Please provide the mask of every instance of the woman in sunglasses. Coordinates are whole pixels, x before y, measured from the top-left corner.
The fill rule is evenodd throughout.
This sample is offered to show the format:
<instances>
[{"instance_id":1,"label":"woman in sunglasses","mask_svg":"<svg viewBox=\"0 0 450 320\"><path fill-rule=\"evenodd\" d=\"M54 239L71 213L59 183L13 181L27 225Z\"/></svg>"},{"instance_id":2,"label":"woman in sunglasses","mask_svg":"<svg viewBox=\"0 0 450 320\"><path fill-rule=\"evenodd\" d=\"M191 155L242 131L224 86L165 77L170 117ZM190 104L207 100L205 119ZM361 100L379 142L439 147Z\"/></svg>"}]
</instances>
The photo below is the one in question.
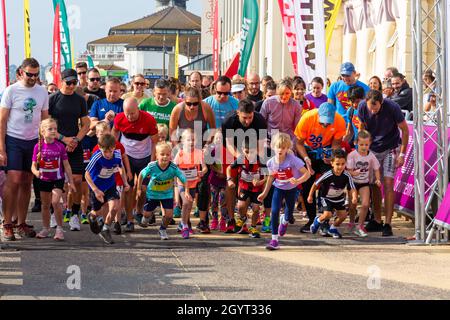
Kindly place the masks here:
<instances>
[{"instance_id":1,"label":"woman in sunglasses","mask_svg":"<svg viewBox=\"0 0 450 320\"><path fill-rule=\"evenodd\" d=\"M144 99L150 98L149 97L144 91L146 88L146 84L144 76L142 74L138 74L132 77L132 88L130 92L122 95L122 99L125 100L128 98L134 98L138 101L139 105Z\"/></svg>"}]
</instances>

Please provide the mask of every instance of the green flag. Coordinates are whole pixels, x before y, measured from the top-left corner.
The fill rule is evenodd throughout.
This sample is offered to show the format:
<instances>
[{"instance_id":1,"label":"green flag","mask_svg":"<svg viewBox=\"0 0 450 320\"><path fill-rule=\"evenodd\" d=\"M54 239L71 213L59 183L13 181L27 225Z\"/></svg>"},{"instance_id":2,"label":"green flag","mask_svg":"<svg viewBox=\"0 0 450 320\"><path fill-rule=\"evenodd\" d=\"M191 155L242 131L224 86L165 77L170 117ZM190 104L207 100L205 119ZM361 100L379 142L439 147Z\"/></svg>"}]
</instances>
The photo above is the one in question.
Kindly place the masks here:
<instances>
[{"instance_id":1,"label":"green flag","mask_svg":"<svg viewBox=\"0 0 450 320\"><path fill-rule=\"evenodd\" d=\"M89 70L90 69L95 67L94 64L92 57L89 55L87 57Z\"/></svg>"},{"instance_id":2,"label":"green flag","mask_svg":"<svg viewBox=\"0 0 450 320\"><path fill-rule=\"evenodd\" d=\"M66 8L64 0L53 0L54 10L59 3L60 7L60 13L61 21L60 30L61 36L60 34L61 42L61 52L63 56L65 64L65 69L73 68L72 63L72 55L71 50L70 35L68 23L67 14Z\"/></svg>"},{"instance_id":3,"label":"green flag","mask_svg":"<svg viewBox=\"0 0 450 320\"><path fill-rule=\"evenodd\" d=\"M244 77L248 66L253 47L256 37L258 26L259 15L259 11L258 7L257 0L244 0L243 15L241 33L241 42L239 70L238 73L243 77Z\"/></svg>"}]
</instances>

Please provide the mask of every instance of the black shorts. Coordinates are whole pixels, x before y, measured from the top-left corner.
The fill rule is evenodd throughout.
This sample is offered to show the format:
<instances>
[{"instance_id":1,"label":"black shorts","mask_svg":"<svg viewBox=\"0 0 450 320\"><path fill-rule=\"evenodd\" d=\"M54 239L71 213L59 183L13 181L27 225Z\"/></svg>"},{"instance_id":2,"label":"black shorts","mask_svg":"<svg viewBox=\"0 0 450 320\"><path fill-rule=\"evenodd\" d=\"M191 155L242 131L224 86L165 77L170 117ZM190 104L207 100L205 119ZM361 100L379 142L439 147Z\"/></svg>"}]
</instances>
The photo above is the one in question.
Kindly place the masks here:
<instances>
[{"instance_id":1,"label":"black shorts","mask_svg":"<svg viewBox=\"0 0 450 320\"><path fill-rule=\"evenodd\" d=\"M149 212L153 212L157 207L161 207L168 210L173 210L174 206L174 202L173 199L167 199L159 200L147 199L147 201L144 207L144 211Z\"/></svg>"},{"instance_id":2,"label":"black shorts","mask_svg":"<svg viewBox=\"0 0 450 320\"><path fill-rule=\"evenodd\" d=\"M262 203L258 201L257 197L262 193L257 192L253 192L246 190L240 189L238 193L237 199L240 201L246 201L249 199L252 204L261 205Z\"/></svg>"},{"instance_id":3,"label":"black shorts","mask_svg":"<svg viewBox=\"0 0 450 320\"><path fill-rule=\"evenodd\" d=\"M139 176L142 170L145 169L150 162L151 160L151 156L147 157L143 159L136 159L130 156L128 156L129 159L131 172L133 177L132 181L129 182L130 186L133 187L135 183L134 181L135 177L135 176ZM149 181L149 179L144 179L143 184L144 185L148 185Z\"/></svg>"},{"instance_id":4,"label":"black shorts","mask_svg":"<svg viewBox=\"0 0 450 320\"><path fill-rule=\"evenodd\" d=\"M355 183L356 190L358 191L363 188L365 187L369 187L372 186L368 183L364 183L360 184Z\"/></svg>"},{"instance_id":5,"label":"black shorts","mask_svg":"<svg viewBox=\"0 0 450 320\"><path fill-rule=\"evenodd\" d=\"M37 143L38 143L38 139L28 141L11 137L6 134L5 139L7 158L7 162L6 171L18 171L31 172L32 160L34 148Z\"/></svg>"},{"instance_id":6,"label":"black shorts","mask_svg":"<svg viewBox=\"0 0 450 320\"><path fill-rule=\"evenodd\" d=\"M337 202L331 201L327 199L322 197L321 199L323 208L323 211L331 212L338 211L346 211L346 207L345 204L346 202L344 197L342 200L341 200Z\"/></svg>"},{"instance_id":7,"label":"black shorts","mask_svg":"<svg viewBox=\"0 0 450 320\"><path fill-rule=\"evenodd\" d=\"M104 202L100 202L95 196L95 194L91 189L90 192L90 200L92 208L92 210L97 211L98 211L106 204L110 201L113 200L120 200L120 195L116 187L117 186L114 186L104 192Z\"/></svg>"},{"instance_id":8,"label":"black shorts","mask_svg":"<svg viewBox=\"0 0 450 320\"><path fill-rule=\"evenodd\" d=\"M82 145L78 145L76 149L72 152L68 152L68 160L72 170L72 174L77 175L84 175L85 171L85 167L83 155L83 150L81 146Z\"/></svg>"},{"instance_id":9,"label":"black shorts","mask_svg":"<svg viewBox=\"0 0 450 320\"><path fill-rule=\"evenodd\" d=\"M45 181L39 179L39 191L42 192L46 192L50 193L55 189L59 189L63 191L64 193L64 187L65 181L64 179L52 181L51 182Z\"/></svg>"}]
</instances>

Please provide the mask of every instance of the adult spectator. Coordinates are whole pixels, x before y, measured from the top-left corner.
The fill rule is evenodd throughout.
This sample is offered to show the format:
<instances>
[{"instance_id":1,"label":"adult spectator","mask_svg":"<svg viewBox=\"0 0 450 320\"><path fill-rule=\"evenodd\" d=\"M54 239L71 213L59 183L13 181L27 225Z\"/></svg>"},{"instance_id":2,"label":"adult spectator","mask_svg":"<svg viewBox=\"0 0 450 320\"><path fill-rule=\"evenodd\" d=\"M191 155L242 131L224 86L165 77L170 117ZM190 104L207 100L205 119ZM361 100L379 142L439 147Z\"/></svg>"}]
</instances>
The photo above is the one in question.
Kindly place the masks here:
<instances>
[{"instance_id":1,"label":"adult spectator","mask_svg":"<svg viewBox=\"0 0 450 320\"><path fill-rule=\"evenodd\" d=\"M267 89L266 88L267 83L271 82L275 82L273 78L271 76L267 75L263 77L261 81L261 89L263 92Z\"/></svg>"},{"instance_id":2,"label":"adult spectator","mask_svg":"<svg viewBox=\"0 0 450 320\"><path fill-rule=\"evenodd\" d=\"M38 141L38 133L41 120L48 118L48 105L49 97L47 91L36 83L40 70L40 63L32 58L24 60L20 68L20 79L14 84L6 88L2 96L0 106L0 166L6 166L7 174L3 194L3 213L4 217L3 226L3 241L14 241L13 218L17 218L17 232L22 237L35 237L36 233L27 225L26 221L31 194L31 186L33 178L31 171L32 156L34 148Z\"/></svg>"},{"instance_id":3,"label":"adult spectator","mask_svg":"<svg viewBox=\"0 0 450 320\"><path fill-rule=\"evenodd\" d=\"M118 140L120 136L120 141L123 145L130 162L132 179L130 181L130 185L135 187L126 193L125 198L125 208L127 215L127 223L126 232L134 232L134 226L133 209L135 205L137 183L134 183L142 170L152 161L155 160L155 148L158 141L158 132L156 120L152 115L139 109L137 100L133 98L129 98L124 101L124 112L117 115L114 121L114 125L112 133ZM141 211L145 198L144 194L138 201L137 205L138 211Z\"/></svg>"},{"instance_id":4,"label":"adult spectator","mask_svg":"<svg viewBox=\"0 0 450 320\"><path fill-rule=\"evenodd\" d=\"M306 112L316 108L316 105L305 97L306 89L306 84L304 80L300 77L295 77L293 81L293 97L295 101L297 101L302 108L302 114L306 113Z\"/></svg>"},{"instance_id":5,"label":"adult spectator","mask_svg":"<svg viewBox=\"0 0 450 320\"><path fill-rule=\"evenodd\" d=\"M277 88L277 95L266 99L261 108L261 114L266 121L267 121L269 138L279 132L288 134L295 142L295 136L294 131L301 118L302 108L299 103L292 98L292 93L293 89L290 80L286 79L280 82Z\"/></svg>"},{"instance_id":6,"label":"adult spectator","mask_svg":"<svg viewBox=\"0 0 450 320\"><path fill-rule=\"evenodd\" d=\"M202 94L203 99L205 99L211 95L210 90L211 84L207 87L203 87L202 84L203 75L198 71L194 71L189 77L189 81L188 82L189 86L194 87L200 90ZM184 96L181 97L184 98Z\"/></svg>"},{"instance_id":7,"label":"adult spectator","mask_svg":"<svg viewBox=\"0 0 450 320\"><path fill-rule=\"evenodd\" d=\"M377 76L373 76L369 81L369 86L370 90L377 90L381 92L383 91L383 87L381 79Z\"/></svg>"},{"instance_id":8,"label":"adult spectator","mask_svg":"<svg viewBox=\"0 0 450 320\"><path fill-rule=\"evenodd\" d=\"M208 103L211 107L215 115L216 123L216 127L221 127L224 120L229 113L237 110L238 106L238 102L235 98L230 96L232 83L230 79L226 76L222 76L218 78L215 84L215 88L216 92L214 96L211 96L205 99L204 102Z\"/></svg>"},{"instance_id":9,"label":"adult spectator","mask_svg":"<svg viewBox=\"0 0 450 320\"><path fill-rule=\"evenodd\" d=\"M424 110L426 112L434 112L436 108L436 100L435 85L436 85L434 72L431 70L427 70L424 75L423 78L424 88L425 88L423 100ZM424 117L428 119L428 116Z\"/></svg>"},{"instance_id":10,"label":"adult spectator","mask_svg":"<svg viewBox=\"0 0 450 320\"><path fill-rule=\"evenodd\" d=\"M316 174L322 174L331 169L330 162L331 153L333 149L340 149L343 138L346 132L345 122L342 116L336 112L336 106L330 103L324 103L317 109L308 112L302 117L295 130L295 134L297 139L297 149L298 153L304 161L308 169L312 176L307 182L302 185L303 197L309 221L306 225L301 228L299 232L306 233L310 232L310 227L316 216L316 197L314 196L312 205L307 201L311 189L316 179Z\"/></svg>"},{"instance_id":11,"label":"adult spectator","mask_svg":"<svg viewBox=\"0 0 450 320\"><path fill-rule=\"evenodd\" d=\"M81 142L89 131L90 125L90 120L88 116L86 99L75 93L78 81L76 70L70 69L66 69L61 73L62 82L60 91L50 96L49 101L49 113L58 123L59 140L65 144L67 150L68 158L72 171L76 193L72 193L72 215L69 222L71 231L80 231L80 221L79 216L81 207L82 185L82 178L84 174L84 165L83 150Z\"/></svg>"},{"instance_id":12,"label":"adult spectator","mask_svg":"<svg viewBox=\"0 0 450 320\"><path fill-rule=\"evenodd\" d=\"M170 83L166 80L161 78L156 81L155 84L153 93L154 97L146 99L141 102L139 106L140 110L147 112L153 116L158 124L166 124L168 127L169 125L171 114L176 105L177 104L169 99L169 87Z\"/></svg>"},{"instance_id":13,"label":"adult spectator","mask_svg":"<svg viewBox=\"0 0 450 320\"><path fill-rule=\"evenodd\" d=\"M259 75L255 73L251 73L253 74L250 74L247 80L248 82L248 88L247 95L248 99L256 103L261 100L263 99L263 93L261 90L261 80Z\"/></svg>"},{"instance_id":14,"label":"adult spectator","mask_svg":"<svg viewBox=\"0 0 450 320\"><path fill-rule=\"evenodd\" d=\"M366 93L370 90L368 86L360 81L356 79L356 71L354 66L351 62L347 62L341 65L340 73L342 80L332 84L329 91L328 96L328 102L334 104L337 108L337 112L343 117L348 124L347 111L351 106L351 103L347 95L348 91L351 87L358 86L362 87Z\"/></svg>"},{"instance_id":15,"label":"adult spectator","mask_svg":"<svg viewBox=\"0 0 450 320\"><path fill-rule=\"evenodd\" d=\"M204 75L202 78L202 88L204 89L208 89L208 91L213 81L212 77L210 76Z\"/></svg>"},{"instance_id":16,"label":"adult spectator","mask_svg":"<svg viewBox=\"0 0 450 320\"><path fill-rule=\"evenodd\" d=\"M106 94L104 89L101 89L102 82L101 81L101 77L99 72L97 68L93 68L89 70L88 71L88 82L87 87L84 88L84 91L88 94L92 94L97 96L101 99L105 99L106 98Z\"/></svg>"},{"instance_id":17,"label":"adult spectator","mask_svg":"<svg viewBox=\"0 0 450 320\"><path fill-rule=\"evenodd\" d=\"M384 97L390 98L393 95L394 91L393 86L392 88L391 80L394 74L399 73L399 70L395 67L390 67L388 68L387 68L384 74L383 85L384 89L383 90Z\"/></svg>"},{"instance_id":18,"label":"adult spectator","mask_svg":"<svg viewBox=\"0 0 450 320\"><path fill-rule=\"evenodd\" d=\"M58 91L58 88L56 84L52 83L50 83L47 87L47 91L49 95L50 95Z\"/></svg>"},{"instance_id":19,"label":"adult spectator","mask_svg":"<svg viewBox=\"0 0 450 320\"><path fill-rule=\"evenodd\" d=\"M381 190L377 187L373 186L373 198L375 213L375 219L370 221L366 228L368 232L377 232L382 231L382 236L393 236L391 225L394 207L394 179L397 169L404 165L406 151L409 139L409 131L407 123L403 114L398 104L388 99L383 99L381 92L372 89L367 96L366 100L359 105L358 114L361 123L360 130L366 130L370 132L373 138L371 150L377 158L380 163L383 180L385 200L385 212L386 220L384 226L381 219L381 207L382 199ZM400 153L398 151L401 144Z\"/></svg>"},{"instance_id":20,"label":"adult spectator","mask_svg":"<svg viewBox=\"0 0 450 320\"><path fill-rule=\"evenodd\" d=\"M151 98L145 93L145 87L146 85L144 76L142 74L138 74L132 77L132 89L129 93L122 94L121 99L125 100L128 98L135 98L138 102L139 103L143 103L141 102L145 99Z\"/></svg>"},{"instance_id":21,"label":"adult spectator","mask_svg":"<svg viewBox=\"0 0 450 320\"><path fill-rule=\"evenodd\" d=\"M270 81L265 85L263 93L263 100L259 101L255 104L255 110L256 112L260 112L263 104L265 100L276 95L277 93L277 85L274 81Z\"/></svg>"},{"instance_id":22,"label":"adult spectator","mask_svg":"<svg viewBox=\"0 0 450 320\"><path fill-rule=\"evenodd\" d=\"M78 62L76 65L75 69L77 73L78 77L78 86L82 88L84 88L88 86L88 81L87 77L88 67L86 63L87 62Z\"/></svg>"},{"instance_id":23,"label":"adult spectator","mask_svg":"<svg viewBox=\"0 0 450 320\"><path fill-rule=\"evenodd\" d=\"M232 84L231 92L233 97L239 101L241 101L247 99L247 87L245 83L246 82L237 82Z\"/></svg>"},{"instance_id":24,"label":"adult spectator","mask_svg":"<svg viewBox=\"0 0 450 320\"><path fill-rule=\"evenodd\" d=\"M145 78L145 91L144 89L145 94L149 97L153 97L153 92L151 88L151 83L149 79Z\"/></svg>"},{"instance_id":25,"label":"adult spectator","mask_svg":"<svg viewBox=\"0 0 450 320\"><path fill-rule=\"evenodd\" d=\"M324 82L322 78L320 77L314 77L311 83L311 91L310 93L306 95L306 99L314 103L315 107L318 107L324 103L328 101L328 97L323 92L324 86Z\"/></svg>"},{"instance_id":26,"label":"adult spectator","mask_svg":"<svg viewBox=\"0 0 450 320\"><path fill-rule=\"evenodd\" d=\"M91 130L95 130L96 125L100 121L105 120L112 124L117 114L123 112L123 106L124 100L119 97L121 97L120 86L121 81L116 78L111 78L113 79L108 80L106 86L106 90L105 90L107 97L103 99L96 101L92 106L90 113L91 126Z\"/></svg>"},{"instance_id":27,"label":"adult spectator","mask_svg":"<svg viewBox=\"0 0 450 320\"><path fill-rule=\"evenodd\" d=\"M404 75L400 73L395 73L391 79L392 86L394 90L394 94L389 98L400 106L401 110L412 112L413 108L413 90L409 85Z\"/></svg>"}]
</instances>

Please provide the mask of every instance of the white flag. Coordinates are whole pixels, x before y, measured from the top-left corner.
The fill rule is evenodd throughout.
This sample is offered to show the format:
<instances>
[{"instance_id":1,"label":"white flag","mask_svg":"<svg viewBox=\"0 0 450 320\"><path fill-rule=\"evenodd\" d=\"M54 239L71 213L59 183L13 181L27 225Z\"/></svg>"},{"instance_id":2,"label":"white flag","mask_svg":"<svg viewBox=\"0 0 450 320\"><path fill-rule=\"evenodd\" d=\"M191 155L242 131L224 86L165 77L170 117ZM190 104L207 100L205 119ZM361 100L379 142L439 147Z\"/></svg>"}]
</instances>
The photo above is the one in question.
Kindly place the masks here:
<instances>
[{"instance_id":1,"label":"white flag","mask_svg":"<svg viewBox=\"0 0 450 320\"><path fill-rule=\"evenodd\" d=\"M0 6L1 6L0 11L0 94L2 94L8 85L8 77L9 79L8 71L9 73L7 43L6 36L7 38L6 23L5 0L2 0Z\"/></svg>"}]
</instances>

